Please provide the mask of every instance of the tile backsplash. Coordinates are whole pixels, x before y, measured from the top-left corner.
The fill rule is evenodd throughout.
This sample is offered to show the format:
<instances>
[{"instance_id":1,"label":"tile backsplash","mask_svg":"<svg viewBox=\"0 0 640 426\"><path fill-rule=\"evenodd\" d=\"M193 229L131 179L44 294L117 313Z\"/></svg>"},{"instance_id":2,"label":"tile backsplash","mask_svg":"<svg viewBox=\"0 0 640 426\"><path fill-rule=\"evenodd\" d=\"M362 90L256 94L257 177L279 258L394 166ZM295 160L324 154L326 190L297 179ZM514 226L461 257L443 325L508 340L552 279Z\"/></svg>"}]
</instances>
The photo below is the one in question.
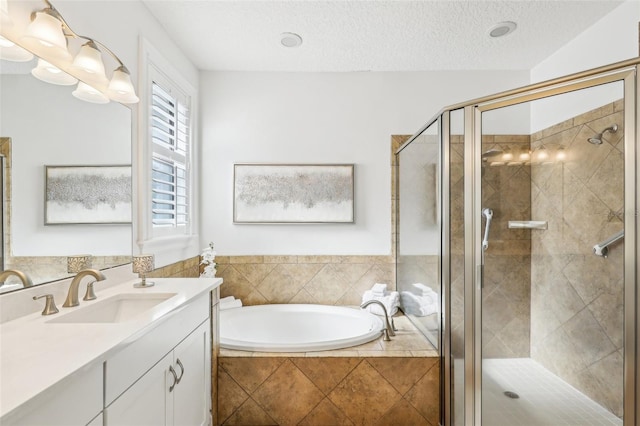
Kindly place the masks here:
<instances>
[{"instance_id":1,"label":"tile backsplash","mask_svg":"<svg viewBox=\"0 0 640 426\"><path fill-rule=\"evenodd\" d=\"M250 305L273 303L317 303L331 305L359 305L364 291L369 289L376 283L388 283L390 288L395 288L395 267L392 256L216 256L217 276L223 278L224 284L221 288L221 297L232 295L242 300L243 304Z\"/></svg>"}]
</instances>

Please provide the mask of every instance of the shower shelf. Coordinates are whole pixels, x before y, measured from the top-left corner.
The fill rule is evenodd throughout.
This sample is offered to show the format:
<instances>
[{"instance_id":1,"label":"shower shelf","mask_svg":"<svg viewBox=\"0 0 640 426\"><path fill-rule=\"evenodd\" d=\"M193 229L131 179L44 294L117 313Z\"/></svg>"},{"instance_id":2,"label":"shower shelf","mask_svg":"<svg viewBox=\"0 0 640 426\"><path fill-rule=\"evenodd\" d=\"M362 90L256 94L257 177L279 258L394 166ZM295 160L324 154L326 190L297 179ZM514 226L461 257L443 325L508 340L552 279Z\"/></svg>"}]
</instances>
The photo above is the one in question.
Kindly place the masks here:
<instances>
[{"instance_id":1,"label":"shower shelf","mask_svg":"<svg viewBox=\"0 0 640 426\"><path fill-rule=\"evenodd\" d=\"M532 229L545 230L549 227L547 221L508 221L508 228L513 229Z\"/></svg>"}]
</instances>

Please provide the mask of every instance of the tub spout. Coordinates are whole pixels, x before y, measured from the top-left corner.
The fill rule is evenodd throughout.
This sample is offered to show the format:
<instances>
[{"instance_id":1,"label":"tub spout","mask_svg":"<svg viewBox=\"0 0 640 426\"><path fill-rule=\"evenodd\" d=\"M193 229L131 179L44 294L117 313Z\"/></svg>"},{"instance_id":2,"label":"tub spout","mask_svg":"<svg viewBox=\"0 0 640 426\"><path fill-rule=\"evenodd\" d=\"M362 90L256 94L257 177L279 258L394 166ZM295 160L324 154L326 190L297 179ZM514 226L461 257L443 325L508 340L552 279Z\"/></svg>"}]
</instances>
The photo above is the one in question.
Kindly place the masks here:
<instances>
[{"instance_id":1,"label":"tub spout","mask_svg":"<svg viewBox=\"0 0 640 426\"><path fill-rule=\"evenodd\" d=\"M385 319L385 328L383 329L384 335L384 341L391 341L390 336L395 336L395 327L391 324L393 323L393 319L390 320L387 310L384 304L380 301L375 299L371 299L363 303L360 307L363 309L372 304L378 304L382 309L384 313Z\"/></svg>"}]
</instances>

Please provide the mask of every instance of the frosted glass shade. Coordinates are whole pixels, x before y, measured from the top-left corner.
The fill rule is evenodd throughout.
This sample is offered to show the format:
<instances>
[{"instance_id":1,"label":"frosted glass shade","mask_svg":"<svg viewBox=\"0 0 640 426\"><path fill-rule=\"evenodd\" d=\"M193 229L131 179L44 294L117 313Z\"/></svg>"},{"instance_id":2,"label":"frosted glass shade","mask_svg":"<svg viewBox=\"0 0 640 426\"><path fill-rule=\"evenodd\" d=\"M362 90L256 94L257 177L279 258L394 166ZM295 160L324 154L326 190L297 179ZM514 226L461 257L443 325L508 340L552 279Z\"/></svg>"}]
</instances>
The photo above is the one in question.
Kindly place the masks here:
<instances>
[{"instance_id":1,"label":"frosted glass shade","mask_svg":"<svg viewBox=\"0 0 640 426\"><path fill-rule=\"evenodd\" d=\"M73 85L77 83L77 79L42 59L38 59L37 66L31 72L32 75L42 81L53 84L60 85Z\"/></svg>"},{"instance_id":2,"label":"frosted glass shade","mask_svg":"<svg viewBox=\"0 0 640 426\"><path fill-rule=\"evenodd\" d=\"M81 47L80 50L74 59L72 65L74 68L86 73L91 80L100 81L106 83L105 69L101 54L94 42L90 40Z\"/></svg>"},{"instance_id":3,"label":"frosted glass shade","mask_svg":"<svg viewBox=\"0 0 640 426\"><path fill-rule=\"evenodd\" d=\"M109 102L109 98L101 92L85 83L80 81L76 89L72 93L73 96L77 98L88 102L100 104L105 104Z\"/></svg>"},{"instance_id":4,"label":"frosted glass shade","mask_svg":"<svg viewBox=\"0 0 640 426\"><path fill-rule=\"evenodd\" d=\"M136 96L134 88L131 81L130 75L126 69L122 66L114 71L112 78L109 84L107 93L110 98L115 101L128 104L131 103L135 103L139 102L139 98Z\"/></svg>"},{"instance_id":5,"label":"frosted glass shade","mask_svg":"<svg viewBox=\"0 0 640 426\"><path fill-rule=\"evenodd\" d=\"M0 37L0 59L3 59L16 62L26 62L32 60L34 56L28 51L16 45L12 42L1 36Z\"/></svg>"},{"instance_id":6,"label":"frosted glass shade","mask_svg":"<svg viewBox=\"0 0 640 426\"><path fill-rule=\"evenodd\" d=\"M28 48L33 51L39 56L49 57L52 56L62 60L71 60L71 55L67 49L67 41L62 29L62 23L55 17L41 11L36 13L35 19L28 26L25 34L22 38L22 42Z\"/></svg>"}]
</instances>

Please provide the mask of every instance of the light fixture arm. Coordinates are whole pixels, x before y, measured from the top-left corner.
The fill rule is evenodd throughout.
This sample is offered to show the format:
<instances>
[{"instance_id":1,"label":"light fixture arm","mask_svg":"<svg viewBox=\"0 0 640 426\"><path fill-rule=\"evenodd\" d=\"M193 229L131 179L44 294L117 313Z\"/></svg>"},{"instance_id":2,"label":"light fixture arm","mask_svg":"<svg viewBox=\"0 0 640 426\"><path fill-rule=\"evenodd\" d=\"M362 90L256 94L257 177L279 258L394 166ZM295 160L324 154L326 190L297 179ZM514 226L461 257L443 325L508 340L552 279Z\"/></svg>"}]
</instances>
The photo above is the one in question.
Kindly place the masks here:
<instances>
[{"instance_id":1,"label":"light fixture arm","mask_svg":"<svg viewBox=\"0 0 640 426\"><path fill-rule=\"evenodd\" d=\"M129 74L129 72L117 55L105 45L99 41L90 37L81 35L73 31L61 14L53 5L49 0L43 0L47 7L41 10L32 12L31 17L32 22L37 12L42 12L51 15L61 22L64 33L66 37L70 37L87 40L99 46L111 56L118 64L118 68L124 68L125 73Z\"/></svg>"}]
</instances>

